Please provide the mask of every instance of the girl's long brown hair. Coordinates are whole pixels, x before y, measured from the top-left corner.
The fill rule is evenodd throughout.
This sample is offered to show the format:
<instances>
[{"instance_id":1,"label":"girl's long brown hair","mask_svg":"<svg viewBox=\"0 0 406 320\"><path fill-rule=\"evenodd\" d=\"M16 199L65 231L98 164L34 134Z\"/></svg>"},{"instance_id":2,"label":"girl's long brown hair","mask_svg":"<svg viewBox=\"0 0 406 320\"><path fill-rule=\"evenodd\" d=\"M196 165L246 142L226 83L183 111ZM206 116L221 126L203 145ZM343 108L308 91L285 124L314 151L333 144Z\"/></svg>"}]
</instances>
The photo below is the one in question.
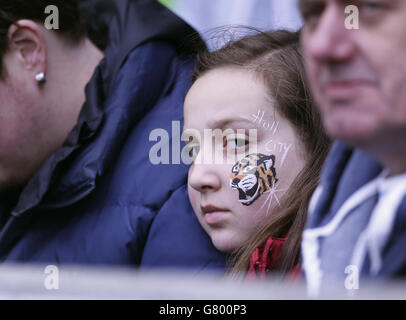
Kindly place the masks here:
<instances>
[{"instance_id":1,"label":"girl's long brown hair","mask_svg":"<svg viewBox=\"0 0 406 320\"><path fill-rule=\"evenodd\" d=\"M302 57L299 46L299 32L292 32L279 30L270 32L259 32L235 42L231 42L221 49L213 52L203 51L198 55L196 70L192 80L197 79L211 70L223 67L231 67L242 68L259 76L265 83L279 113L292 123L306 151L306 162L304 167L288 189L283 198L279 210L275 210L263 223L262 227L239 249L232 256L230 263L231 274L237 275L248 270L251 255L256 248L264 246L269 237L281 237L289 231L289 236L284 245L276 268L281 275L285 275L299 262L301 238L306 220L309 201L312 194L318 183L321 169L329 148L330 142L323 130L321 119L318 111L315 107L306 83Z\"/></svg>"}]
</instances>

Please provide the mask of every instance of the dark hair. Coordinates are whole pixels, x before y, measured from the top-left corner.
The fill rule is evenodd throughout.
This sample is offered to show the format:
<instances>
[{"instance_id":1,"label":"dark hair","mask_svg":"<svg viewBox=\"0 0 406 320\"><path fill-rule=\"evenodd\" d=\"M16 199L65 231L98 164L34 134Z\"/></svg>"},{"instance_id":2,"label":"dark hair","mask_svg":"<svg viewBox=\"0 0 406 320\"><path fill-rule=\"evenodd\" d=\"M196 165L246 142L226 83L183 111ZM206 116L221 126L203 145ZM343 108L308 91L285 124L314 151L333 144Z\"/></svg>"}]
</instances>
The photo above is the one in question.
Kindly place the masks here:
<instances>
[{"instance_id":1,"label":"dark hair","mask_svg":"<svg viewBox=\"0 0 406 320\"><path fill-rule=\"evenodd\" d=\"M275 107L282 116L292 123L306 151L307 156L305 166L293 182L283 197L280 210L273 212L264 223L262 228L246 242L244 246L235 252L231 260L232 274L237 274L248 270L251 254L256 248L264 246L269 237L282 237L289 231L289 235L283 248L276 267L280 274L286 274L299 262L301 238L307 215L307 210L310 198L318 183L321 168L329 149L330 142L323 129L320 115L314 104L305 81L305 74L302 57L299 47L299 38L300 32L292 32L280 30L271 32L261 32L230 43L218 51L211 52L205 51L200 53L197 59L197 66L193 81L211 70L223 67L231 67L242 68L254 73L262 79L269 90L270 94L276 102Z\"/></svg>"},{"instance_id":2,"label":"dark hair","mask_svg":"<svg viewBox=\"0 0 406 320\"><path fill-rule=\"evenodd\" d=\"M53 5L57 6L59 13L59 29L54 31L58 33L67 40L73 43L78 43L85 37L86 33L84 25L81 18L77 3L77 0L0 0L0 75L2 75L3 67L3 57L8 49L8 31L11 25L22 19L27 19L39 22L44 22L47 16L44 9L49 5Z\"/></svg>"}]
</instances>

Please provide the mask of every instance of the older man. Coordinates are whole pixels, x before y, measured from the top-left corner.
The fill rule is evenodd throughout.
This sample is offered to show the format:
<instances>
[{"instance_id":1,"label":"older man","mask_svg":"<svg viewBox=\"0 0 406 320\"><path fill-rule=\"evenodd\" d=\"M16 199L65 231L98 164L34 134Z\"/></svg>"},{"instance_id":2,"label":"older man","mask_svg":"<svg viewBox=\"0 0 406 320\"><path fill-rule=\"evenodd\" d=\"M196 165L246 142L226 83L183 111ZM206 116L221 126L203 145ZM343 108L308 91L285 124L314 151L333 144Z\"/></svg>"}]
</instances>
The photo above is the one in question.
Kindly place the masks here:
<instances>
[{"instance_id":1,"label":"older man","mask_svg":"<svg viewBox=\"0 0 406 320\"><path fill-rule=\"evenodd\" d=\"M302 35L302 43L308 76L313 95L320 108L328 135L337 140L328 158L320 185L313 197L310 208L308 224L303 236L303 265L310 292L316 293L339 280L342 287L350 290L359 288L358 277L377 278L388 278L406 274L406 62L406 0L347 1L335 0L300 0L299 5L305 24ZM348 29L347 19L351 13L353 19L359 19L358 28ZM356 5L357 10L346 10L346 5Z\"/></svg>"},{"instance_id":2,"label":"older man","mask_svg":"<svg viewBox=\"0 0 406 320\"><path fill-rule=\"evenodd\" d=\"M49 2L44 0L0 0L0 160L0 260L5 262L58 263L177 267L199 270L224 267L224 256L216 250L200 227L188 202L186 187L187 165L156 166L149 161L149 133L156 128L170 129L173 121L182 121L182 108L194 62L188 57L190 37L195 31L156 1L142 0L56 0L51 3L59 9L58 28L53 29L46 25Z\"/></svg>"}]
</instances>

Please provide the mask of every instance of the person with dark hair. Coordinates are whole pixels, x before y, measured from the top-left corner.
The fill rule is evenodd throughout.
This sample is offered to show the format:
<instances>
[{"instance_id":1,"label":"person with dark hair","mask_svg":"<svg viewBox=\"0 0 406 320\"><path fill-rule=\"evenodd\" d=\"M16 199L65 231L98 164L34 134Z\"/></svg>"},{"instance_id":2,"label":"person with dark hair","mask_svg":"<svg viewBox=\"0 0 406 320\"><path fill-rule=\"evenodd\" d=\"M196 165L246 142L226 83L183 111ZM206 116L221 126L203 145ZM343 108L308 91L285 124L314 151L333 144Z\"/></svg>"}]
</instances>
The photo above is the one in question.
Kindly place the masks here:
<instances>
[{"instance_id":1,"label":"person with dark hair","mask_svg":"<svg viewBox=\"0 0 406 320\"><path fill-rule=\"evenodd\" d=\"M200 270L224 267L224 256L213 247L208 237L201 229L188 202L186 186L187 165L153 165L149 160L150 132L157 128L171 129L172 121L182 121L182 103L188 88L194 62L190 57L194 30L156 1L140 0L54 0L51 4L57 8L58 29L49 29L44 23L47 18L46 8L50 3L44 0L0 0L0 62L1 68L0 91L1 102L0 111L0 260L4 262L59 263L121 265L131 265L143 267L182 267Z\"/></svg>"},{"instance_id":2,"label":"person with dark hair","mask_svg":"<svg viewBox=\"0 0 406 320\"><path fill-rule=\"evenodd\" d=\"M299 0L299 7L305 22L301 40L309 83L314 97L321 112L324 125L329 136L336 140L327 159L320 184L314 194L306 228L303 234L303 266L309 292L316 295L340 288L349 292L365 287L365 283L379 280L380 285L385 284L382 280L406 275L406 82L406 0L355 1L352 7L348 1L334 0Z\"/></svg>"},{"instance_id":3,"label":"person with dark hair","mask_svg":"<svg viewBox=\"0 0 406 320\"><path fill-rule=\"evenodd\" d=\"M299 33L280 30L252 35L230 43L218 51L202 53L198 56L194 82L186 97L184 111L185 117L184 136L189 138L188 147L194 161L189 171L188 182L189 197L195 212L203 228L210 236L214 245L221 251L233 254L230 264L232 275L248 273L249 278L256 277L264 278L268 275L297 275L300 253L301 235L307 215L307 208L310 197L319 181L319 173L329 148L329 140L323 130L320 117L313 103L305 82L304 69L299 48ZM223 137L215 140L213 147L205 132L209 129L223 131ZM211 160L212 148L225 155L223 161ZM251 135L252 129L257 134Z\"/></svg>"}]
</instances>

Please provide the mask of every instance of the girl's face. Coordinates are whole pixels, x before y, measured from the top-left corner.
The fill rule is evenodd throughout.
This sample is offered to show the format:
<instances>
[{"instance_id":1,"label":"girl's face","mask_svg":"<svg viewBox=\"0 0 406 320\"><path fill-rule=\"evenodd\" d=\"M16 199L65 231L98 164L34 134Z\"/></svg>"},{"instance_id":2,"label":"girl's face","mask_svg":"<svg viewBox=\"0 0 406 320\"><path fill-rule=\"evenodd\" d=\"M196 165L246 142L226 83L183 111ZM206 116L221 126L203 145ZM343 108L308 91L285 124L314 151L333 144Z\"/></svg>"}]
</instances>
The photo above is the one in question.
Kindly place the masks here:
<instances>
[{"instance_id":1,"label":"girl's face","mask_svg":"<svg viewBox=\"0 0 406 320\"><path fill-rule=\"evenodd\" d=\"M188 141L188 149L195 160L189 170L188 183L188 190L190 201L200 223L211 238L215 247L221 251L230 252L240 247L258 228L267 216L279 207L281 198L304 165L305 159L304 150L289 121L281 117L276 110L265 86L255 75L246 70L235 68L220 68L208 72L197 80L188 93L185 101L184 114L185 120L183 138ZM210 135L216 129L223 134L218 138ZM225 157L219 161L219 153Z\"/></svg>"}]
</instances>

